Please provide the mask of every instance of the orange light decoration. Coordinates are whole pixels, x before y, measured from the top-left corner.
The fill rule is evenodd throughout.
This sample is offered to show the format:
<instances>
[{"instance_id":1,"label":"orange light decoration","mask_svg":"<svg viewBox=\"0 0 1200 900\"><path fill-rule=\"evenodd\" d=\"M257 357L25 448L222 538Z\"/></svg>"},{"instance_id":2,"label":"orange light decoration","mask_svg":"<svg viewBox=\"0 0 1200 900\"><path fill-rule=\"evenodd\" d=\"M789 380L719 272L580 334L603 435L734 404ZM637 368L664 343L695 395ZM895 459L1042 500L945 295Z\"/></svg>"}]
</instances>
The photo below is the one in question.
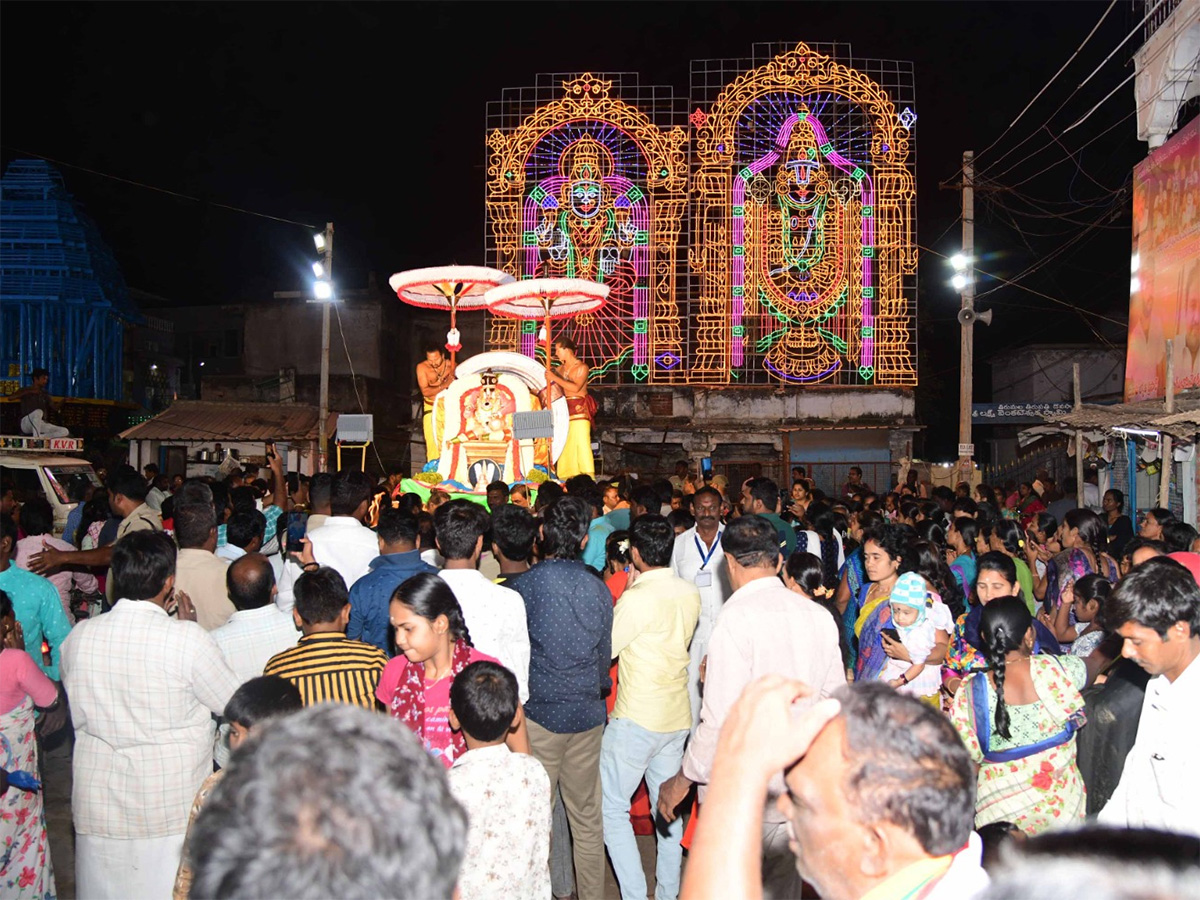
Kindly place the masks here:
<instances>
[{"instance_id":1,"label":"orange light decoration","mask_svg":"<svg viewBox=\"0 0 1200 900\"><path fill-rule=\"evenodd\" d=\"M566 278L590 280L611 288L607 304L597 312L577 316L568 329L590 367L593 383L678 381L683 356L677 275L687 186L686 129L658 125L643 111L615 96L612 80L586 74L560 82L556 98L536 108L512 126L490 132L487 207L492 242L491 263L521 279ZM537 354L537 322L493 317L489 333L489 348Z\"/></svg>"},{"instance_id":2,"label":"orange light decoration","mask_svg":"<svg viewBox=\"0 0 1200 900\"><path fill-rule=\"evenodd\" d=\"M742 61L699 61L693 64L693 97L675 99L669 88L639 89L631 75L544 77L534 92L510 91L489 113L496 126L488 135L489 262L520 279L582 278L611 288L607 303L599 312L577 316L567 328L588 362L594 383L787 384L808 386L906 388L915 385L916 257L911 107L899 112L890 91L859 70L801 43L757 64ZM488 347L537 355L537 322L490 318ZM861 65L887 78L900 103L911 103L911 64L871 60ZM737 77L714 79L735 63Z\"/></svg>"},{"instance_id":3,"label":"orange light decoration","mask_svg":"<svg viewBox=\"0 0 1200 900\"><path fill-rule=\"evenodd\" d=\"M700 272L700 345L692 365L694 382L755 382L767 378L787 383L903 387L916 384L911 331L915 307L915 285L904 284L916 267L913 227L914 184L909 157L909 132L915 118L909 109L900 116L885 91L867 76L801 44L735 79L723 89L696 129L697 164L694 176L700 244L691 258Z\"/></svg>"}]
</instances>

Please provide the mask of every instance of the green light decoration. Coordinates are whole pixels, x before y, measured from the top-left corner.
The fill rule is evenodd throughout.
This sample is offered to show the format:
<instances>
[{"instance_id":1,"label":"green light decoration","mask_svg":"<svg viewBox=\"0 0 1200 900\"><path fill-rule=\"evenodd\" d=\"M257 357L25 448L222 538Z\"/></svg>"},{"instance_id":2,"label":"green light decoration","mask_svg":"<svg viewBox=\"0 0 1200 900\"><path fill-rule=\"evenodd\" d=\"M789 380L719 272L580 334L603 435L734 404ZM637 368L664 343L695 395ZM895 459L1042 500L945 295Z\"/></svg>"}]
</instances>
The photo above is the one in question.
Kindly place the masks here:
<instances>
[{"instance_id":1,"label":"green light decoration","mask_svg":"<svg viewBox=\"0 0 1200 900\"><path fill-rule=\"evenodd\" d=\"M816 332L828 340L839 352L844 354L848 347L847 342L833 333L823 328L818 328Z\"/></svg>"},{"instance_id":2,"label":"green light decoration","mask_svg":"<svg viewBox=\"0 0 1200 900\"><path fill-rule=\"evenodd\" d=\"M759 339L756 343L756 350L760 353L767 353L789 330L787 327L778 329Z\"/></svg>"}]
</instances>

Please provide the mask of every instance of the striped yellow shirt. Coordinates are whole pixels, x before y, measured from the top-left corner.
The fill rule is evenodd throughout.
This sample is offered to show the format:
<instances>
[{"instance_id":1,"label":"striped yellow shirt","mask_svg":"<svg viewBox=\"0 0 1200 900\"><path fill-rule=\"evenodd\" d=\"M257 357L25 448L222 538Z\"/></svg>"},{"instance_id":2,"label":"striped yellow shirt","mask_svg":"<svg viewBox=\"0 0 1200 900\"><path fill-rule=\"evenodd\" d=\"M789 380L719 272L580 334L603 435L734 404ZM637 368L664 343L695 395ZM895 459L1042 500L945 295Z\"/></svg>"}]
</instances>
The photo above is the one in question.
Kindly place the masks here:
<instances>
[{"instance_id":1,"label":"striped yellow shirt","mask_svg":"<svg viewBox=\"0 0 1200 900\"><path fill-rule=\"evenodd\" d=\"M278 675L296 685L306 706L327 702L344 702L370 709L375 709L374 692L387 659L383 651L365 642L349 639L341 632L316 633L302 637L296 646L275 655L268 661L263 675Z\"/></svg>"}]
</instances>

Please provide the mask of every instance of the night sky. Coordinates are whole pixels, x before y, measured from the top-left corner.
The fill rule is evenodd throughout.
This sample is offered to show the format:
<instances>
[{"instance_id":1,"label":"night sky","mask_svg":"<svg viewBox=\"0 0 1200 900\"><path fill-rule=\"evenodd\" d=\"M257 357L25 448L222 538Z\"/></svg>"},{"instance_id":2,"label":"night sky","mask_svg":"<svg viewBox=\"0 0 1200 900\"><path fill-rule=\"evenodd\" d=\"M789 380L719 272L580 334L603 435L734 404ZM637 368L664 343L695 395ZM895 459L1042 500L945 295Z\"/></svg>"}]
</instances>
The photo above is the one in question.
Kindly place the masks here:
<instances>
[{"instance_id":1,"label":"night sky","mask_svg":"<svg viewBox=\"0 0 1200 900\"><path fill-rule=\"evenodd\" d=\"M948 255L959 247L959 194L938 184L955 176L965 148L979 151L996 139L1101 18L1107 3L807 3L194 3L83 4L6 2L1 54L4 164L29 152L188 195L316 225L336 223L335 281L361 285L373 269L382 279L400 269L451 262L483 263L486 104L509 86L533 85L537 72L626 71L686 95L692 58L747 57L755 42L849 42L855 56L906 59L915 62L918 243ZM1075 239L1071 247L1021 283L1086 310L1124 315L1128 304L1129 198L1117 192L1147 148L1136 140L1132 81L1121 88L1078 129L1062 133L1132 72L1133 38L1052 118L1051 113L1136 25L1142 14L1123 1L1116 4L1083 52L980 166L1006 189L1059 160L1063 163L1016 189L981 194L976 235L985 269L1010 278ZM88 208L117 257L128 284L183 305L247 300L302 287L313 247L306 229L184 200L62 166L69 189ZM954 405L957 387L957 296L946 284L948 271L938 256L922 252L920 276L921 406ZM979 358L1026 341L1089 341L1097 338L1079 313L1017 289L1003 288L979 303L995 309L996 326L976 332ZM1048 135L1053 132L1072 152L1126 116L1131 116L1069 160ZM935 448L953 440L953 429L928 420ZM988 162L1031 135L1032 139L988 173Z\"/></svg>"}]
</instances>

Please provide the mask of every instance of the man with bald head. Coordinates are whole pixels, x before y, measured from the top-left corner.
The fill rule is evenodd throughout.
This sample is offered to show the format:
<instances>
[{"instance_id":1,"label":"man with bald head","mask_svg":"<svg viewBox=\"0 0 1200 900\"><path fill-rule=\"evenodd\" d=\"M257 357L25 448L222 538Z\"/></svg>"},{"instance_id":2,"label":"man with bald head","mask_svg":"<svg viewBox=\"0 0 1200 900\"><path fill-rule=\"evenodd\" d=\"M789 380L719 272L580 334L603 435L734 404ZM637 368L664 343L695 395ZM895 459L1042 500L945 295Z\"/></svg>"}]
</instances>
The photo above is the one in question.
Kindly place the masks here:
<instances>
[{"instance_id":1,"label":"man with bald head","mask_svg":"<svg viewBox=\"0 0 1200 900\"><path fill-rule=\"evenodd\" d=\"M293 617L279 609L275 602L277 588L272 567L268 558L257 552L244 554L229 565L226 574L226 585L229 598L236 610L224 625L211 632L228 664L242 683L261 675L269 659L279 652L295 645L298 633ZM228 723L223 723L218 732L214 755L216 762L223 767L228 763Z\"/></svg>"},{"instance_id":2,"label":"man with bald head","mask_svg":"<svg viewBox=\"0 0 1200 900\"><path fill-rule=\"evenodd\" d=\"M281 611L274 602L277 590L270 561L260 553L248 553L229 565L226 577L228 596L236 610L226 624L211 632L227 662L242 682L262 674L267 661L275 654L294 645L298 635L292 616Z\"/></svg>"}]
</instances>

